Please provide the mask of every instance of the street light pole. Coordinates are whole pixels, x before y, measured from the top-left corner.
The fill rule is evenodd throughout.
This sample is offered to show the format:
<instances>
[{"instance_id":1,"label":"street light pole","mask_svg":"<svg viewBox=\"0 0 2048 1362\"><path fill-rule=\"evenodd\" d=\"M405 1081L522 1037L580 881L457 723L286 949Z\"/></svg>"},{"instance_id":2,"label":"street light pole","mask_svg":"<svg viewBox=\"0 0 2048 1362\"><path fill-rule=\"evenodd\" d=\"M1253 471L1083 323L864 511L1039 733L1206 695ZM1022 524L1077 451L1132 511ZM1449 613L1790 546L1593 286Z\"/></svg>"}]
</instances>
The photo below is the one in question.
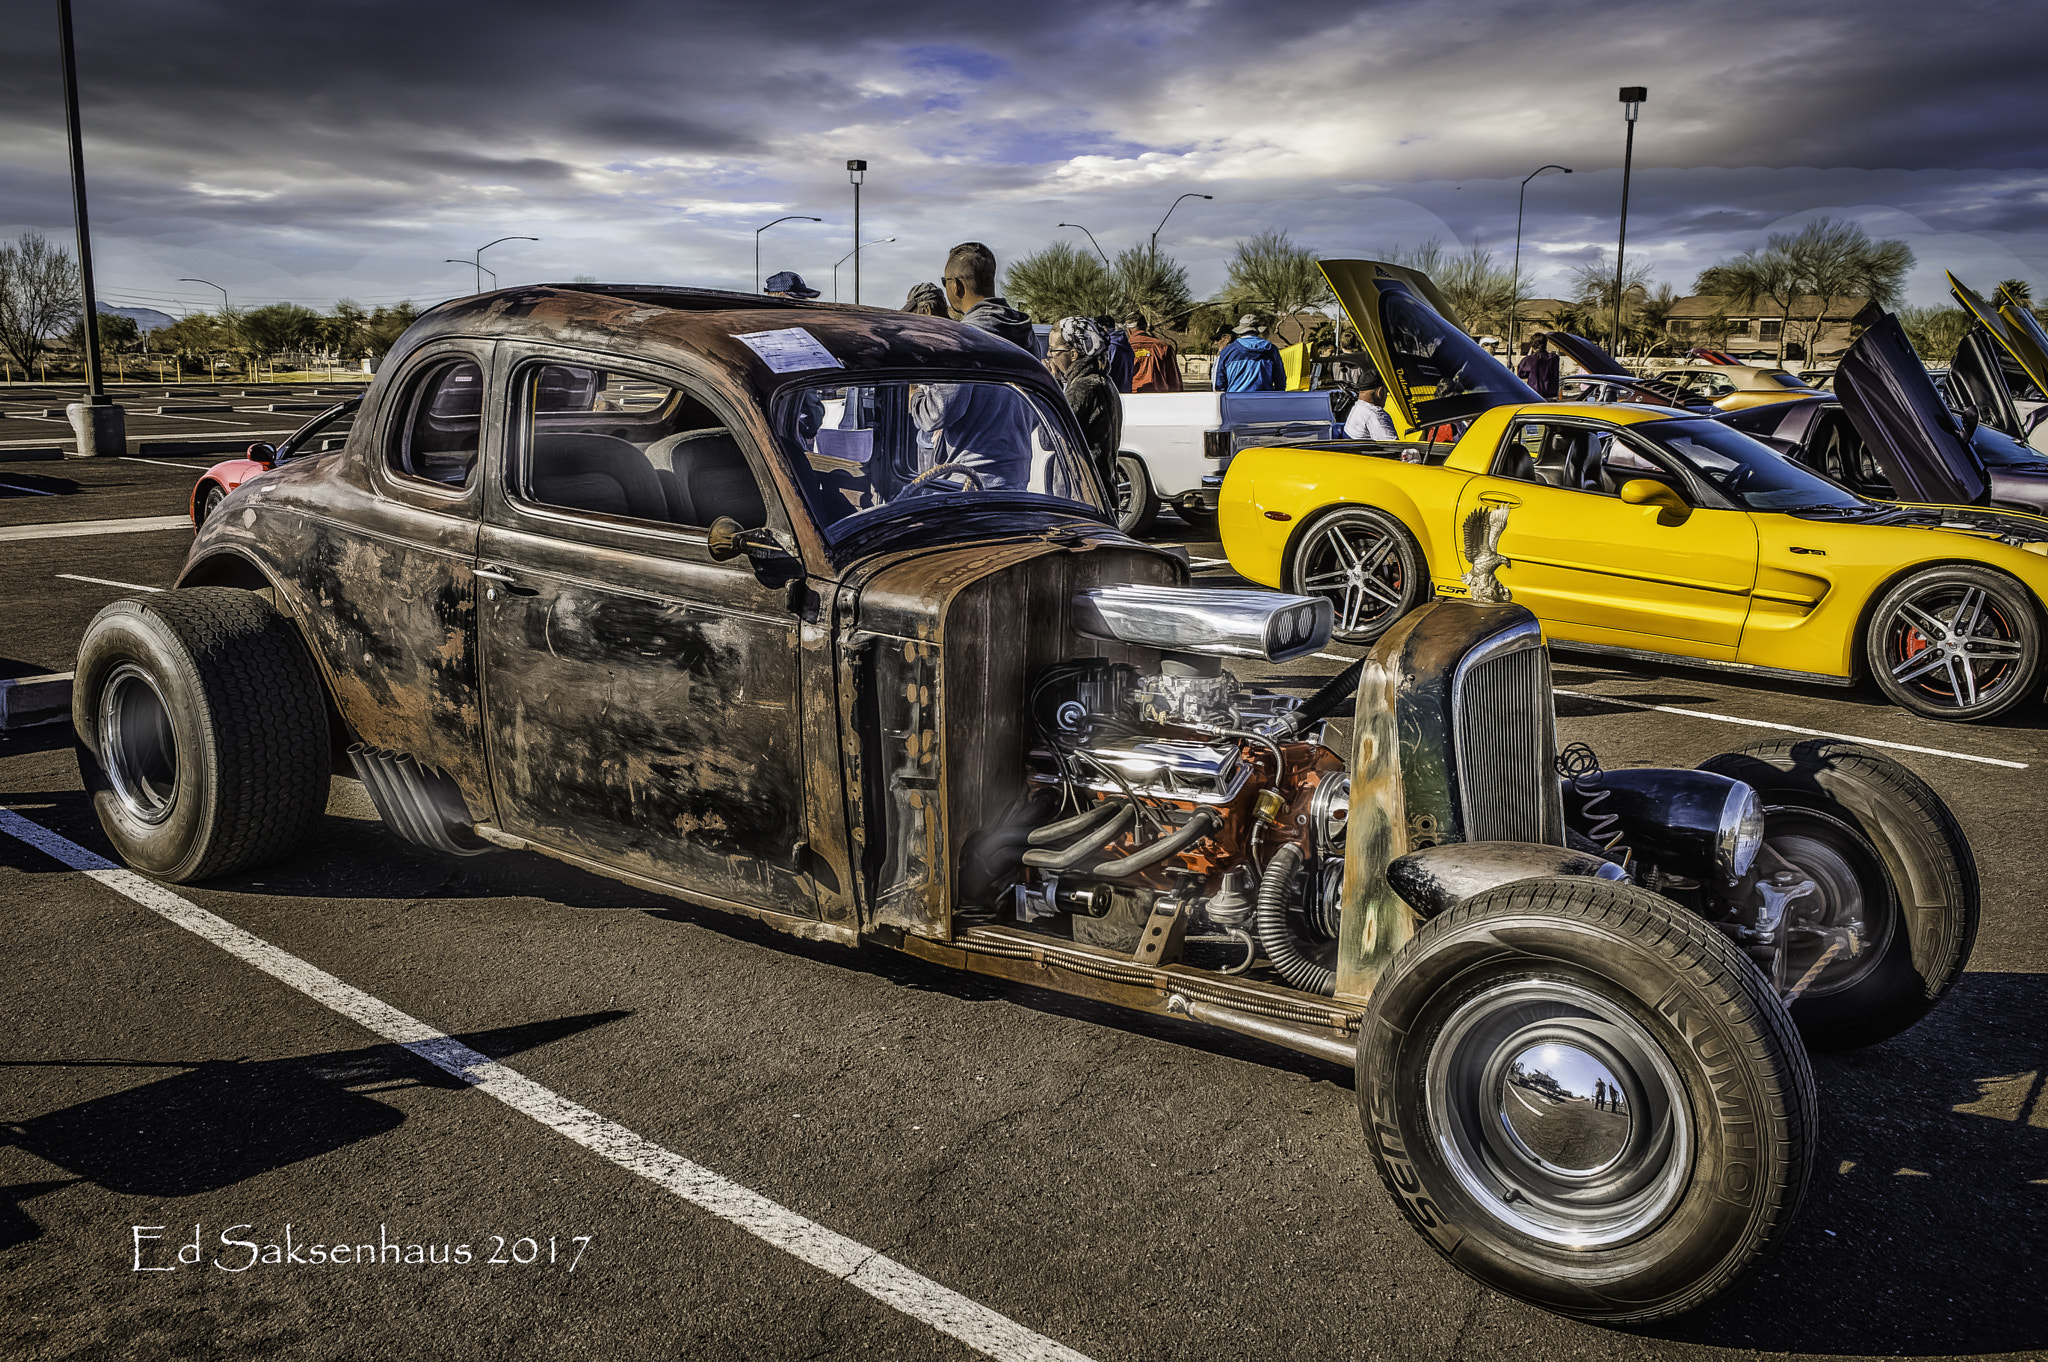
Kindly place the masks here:
<instances>
[{"instance_id":1,"label":"street light pole","mask_svg":"<svg viewBox=\"0 0 2048 1362\"><path fill-rule=\"evenodd\" d=\"M839 268L850 258L854 258L858 252L858 246L855 251L850 252L834 264L833 271L833 302L838 302L837 289L837 277ZM898 240L892 237L872 240L863 244L868 245L889 243ZM858 262L856 262L856 278L858 274Z\"/></svg>"},{"instance_id":2,"label":"street light pole","mask_svg":"<svg viewBox=\"0 0 2048 1362\"><path fill-rule=\"evenodd\" d=\"M1523 222L1523 206L1526 195L1526 187L1529 182L1545 171L1555 169L1567 174L1574 173L1572 169L1558 165L1544 165L1523 178L1518 196L1518 207L1513 279L1514 283L1514 309L1512 313L1508 346L1511 357L1519 336L1521 289L1522 283L1519 271L1519 259Z\"/></svg>"},{"instance_id":3,"label":"street light pole","mask_svg":"<svg viewBox=\"0 0 2048 1362\"><path fill-rule=\"evenodd\" d=\"M491 271L486 267L479 267L480 273L490 275L493 281L493 290L497 288L495 272ZM464 261L457 258L447 258L446 263L452 263L473 264L473 261ZM481 293L480 281L479 277L477 292Z\"/></svg>"},{"instance_id":4,"label":"street light pole","mask_svg":"<svg viewBox=\"0 0 2048 1362\"><path fill-rule=\"evenodd\" d=\"M223 318L229 314L229 305L228 292L224 287L206 280L190 277L181 277L178 282L197 282L216 289L221 292L223 299Z\"/></svg>"},{"instance_id":5,"label":"street light pole","mask_svg":"<svg viewBox=\"0 0 2048 1362\"><path fill-rule=\"evenodd\" d=\"M846 164L853 190L853 233L854 249L850 254L854 262L854 304L858 305L860 301L861 263L859 256L861 246L860 231L860 193L867 167L866 160L849 159Z\"/></svg>"},{"instance_id":6,"label":"street light pole","mask_svg":"<svg viewBox=\"0 0 2048 1362\"><path fill-rule=\"evenodd\" d=\"M97 323L97 304L93 272L84 171L70 0L58 0L60 49L83 309L83 336L87 383L86 406L103 407L112 403L104 388Z\"/></svg>"},{"instance_id":7,"label":"street light pole","mask_svg":"<svg viewBox=\"0 0 2048 1362\"><path fill-rule=\"evenodd\" d=\"M499 238L475 249L473 262L476 270L475 291L480 294L482 290L482 278L484 270L480 262L481 252L505 241L515 240L540 241L537 237L514 235ZM495 273L493 276L495 290Z\"/></svg>"},{"instance_id":8,"label":"street light pole","mask_svg":"<svg viewBox=\"0 0 2048 1362\"><path fill-rule=\"evenodd\" d=\"M1105 267L1109 269L1110 263L1108 258L1093 236L1092 232L1084 226L1080 224L1062 222L1056 226L1063 228L1074 228L1083 231L1090 241L1091 245L1102 259Z\"/></svg>"},{"instance_id":9,"label":"street light pole","mask_svg":"<svg viewBox=\"0 0 2048 1362\"><path fill-rule=\"evenodd\" d=\"M821 222L821 218L803 215L786 215L754 229L754 291L758 294L761 290L761 277L759 260L760 236L762 232L773 226L785 221L798 220Z\"/></svg>"},{"instance_id":10,"label":"street light pole","mask_svg":"<svg viewBox=\"0 0 2048 1362\"><path fill-rule=\"evenodd\" d=\"M1213 196L1204 194L1186 193L1177 198L1169 208L1152 234L1150 240L1150 254L1156 259L1157 239L1166 222L1181 201L1191 197L1206 200L1213 200Z\"/></svg>"},{"instance_id":11,"label":"street light pole","mask_svg":"<svg viewBox=\"0 0 2048 1362\"><path fill-rule=\"evenodd\" d=\"M1622 347L1622 317L1627 213L1632 165L1633 138L1640 105L1647 97L1646 87L1621 87L1619 93L1620 102L1624 103L1627 128L1625 150L1624 177L1617 256L1616 294L1612 338L1618 360Z\"/></svg>"}]
</instances>

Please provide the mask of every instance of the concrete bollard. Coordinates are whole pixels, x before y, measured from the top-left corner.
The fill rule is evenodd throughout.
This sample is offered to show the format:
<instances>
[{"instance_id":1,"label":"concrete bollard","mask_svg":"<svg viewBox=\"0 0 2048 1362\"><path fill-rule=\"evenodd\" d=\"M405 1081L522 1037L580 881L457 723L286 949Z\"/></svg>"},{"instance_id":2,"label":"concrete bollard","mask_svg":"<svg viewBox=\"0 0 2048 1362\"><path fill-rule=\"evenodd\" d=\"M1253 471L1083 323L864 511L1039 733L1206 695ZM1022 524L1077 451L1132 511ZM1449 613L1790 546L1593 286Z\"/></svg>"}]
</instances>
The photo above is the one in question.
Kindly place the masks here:
<instances>
[{"instance_id":1,"label":"concrete bollard","mask_svg":"<svg viewBox=\"0 0 2048 1362\"><path fill-rule=\"evenodd\" d=\"M126 454L125 413L123 408L110 404L73 403L64 408L77 438L77 448L73 457L83 458L92 457L121 456Z\"/></svg>"}]
</instances>

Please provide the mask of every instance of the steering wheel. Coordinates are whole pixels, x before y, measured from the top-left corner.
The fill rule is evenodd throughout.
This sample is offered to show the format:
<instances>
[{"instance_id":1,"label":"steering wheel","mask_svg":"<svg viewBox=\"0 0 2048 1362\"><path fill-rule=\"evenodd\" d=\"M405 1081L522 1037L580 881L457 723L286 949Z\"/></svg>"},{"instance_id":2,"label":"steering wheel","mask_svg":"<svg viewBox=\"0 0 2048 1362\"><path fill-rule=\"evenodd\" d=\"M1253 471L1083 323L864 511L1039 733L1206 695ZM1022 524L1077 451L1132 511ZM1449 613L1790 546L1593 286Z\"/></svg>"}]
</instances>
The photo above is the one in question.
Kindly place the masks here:
<instances>
[{"instance_id":1,"label":"steering wheel","mask_svg":"<svg viewBox=\"0 0 2048 1362\"><path fill-rule=\"evenodd\" d=\"M941 476L959 478L965 485L959 491L971 490L980 491L985 488L978 474L962 461L948 461L923 471L906 484L898 496L918 495L932 490L932 484Z\"/></svg>"}]
</instances>

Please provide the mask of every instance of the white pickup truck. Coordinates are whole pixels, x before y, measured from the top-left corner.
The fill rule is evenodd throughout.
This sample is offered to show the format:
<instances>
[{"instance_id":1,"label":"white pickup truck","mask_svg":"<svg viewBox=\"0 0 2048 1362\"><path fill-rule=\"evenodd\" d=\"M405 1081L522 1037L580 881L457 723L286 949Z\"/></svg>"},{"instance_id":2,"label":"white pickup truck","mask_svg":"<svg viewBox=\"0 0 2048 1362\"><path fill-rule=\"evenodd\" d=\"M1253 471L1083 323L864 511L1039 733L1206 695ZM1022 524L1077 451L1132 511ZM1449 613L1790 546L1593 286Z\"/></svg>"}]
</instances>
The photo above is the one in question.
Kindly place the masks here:
<instances>
[{"instance_id":1,"label":"white pickup truck","mask_svg":"<svg viewBox=\"0 0 2048 1362\"><path fill-rule=\"evenodd\" d=\"M1342 429L1334 414L1331 389L1302 391L1145 393L1122 395L1122 447L1118 463L1118 523L1126 533L1139 534L1149 528L1162 505L1169 505L1195 529L1213 526L1220 476L1234 450L1249 443L1279 444L1341 437Z\"/></svg>"}]
</instances>

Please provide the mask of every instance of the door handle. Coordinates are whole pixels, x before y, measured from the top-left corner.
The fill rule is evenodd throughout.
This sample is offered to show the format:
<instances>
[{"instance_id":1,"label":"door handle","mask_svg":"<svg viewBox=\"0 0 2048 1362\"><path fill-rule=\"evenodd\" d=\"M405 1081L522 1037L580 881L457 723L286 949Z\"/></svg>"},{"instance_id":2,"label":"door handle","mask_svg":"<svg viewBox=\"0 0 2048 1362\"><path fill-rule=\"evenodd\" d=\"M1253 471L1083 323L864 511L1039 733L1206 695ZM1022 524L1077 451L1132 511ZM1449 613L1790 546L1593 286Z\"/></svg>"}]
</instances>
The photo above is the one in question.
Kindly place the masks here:
<instances>
[{"instance_id":1,"label":"door handle","mask_svg":"<svg viewBox=\"0 0 2048 1362\"><path fill-rule=\"evenodd\" d=\"M1487 492L1479 494L1478 501L1483 504L1513 508L1521 504L1520 499L1503 494Z\"/></svg>"},{"instance_id":2,"label":"door handle","mask_svg":"<svg viewBox=\"0 0 2048 1362\"><path fill-rule=\"evenodd\" d=\"M527 596L538 595L537 589L520 586L517 579L503 570L494 568L478 568L473 570L473 576L492 582L502 584L508 594ZM495 596L495 587L490 593Z\"/></svg>"}]
</instances>

